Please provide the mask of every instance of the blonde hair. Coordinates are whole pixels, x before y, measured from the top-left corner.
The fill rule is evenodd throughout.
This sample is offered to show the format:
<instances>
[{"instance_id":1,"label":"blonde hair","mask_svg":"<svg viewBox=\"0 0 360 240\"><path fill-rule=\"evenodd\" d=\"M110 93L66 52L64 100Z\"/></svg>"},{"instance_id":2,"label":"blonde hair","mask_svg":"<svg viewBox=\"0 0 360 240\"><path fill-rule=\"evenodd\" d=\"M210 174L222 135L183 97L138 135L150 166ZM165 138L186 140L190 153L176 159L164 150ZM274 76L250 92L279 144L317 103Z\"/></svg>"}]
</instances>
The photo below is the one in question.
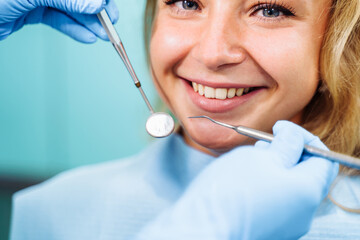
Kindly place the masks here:
<instances>
[{"instance_id":1,"label":"blonde hair","mask_svg":"<svg viewBox=\"0 0 360 240\"><path fill-rule=\"evenodd\" d=\"M359 106L360 75L360 0L335 0L331 10L330 17L321 52L320 61L320 75L321 83L317 92L306 108L303 121L303 126L319 137L332 150L359 157L360 153L360 104ZM343 168L342 170L348 174L359 174L359 171L350 171Z\"/></svg>"},{"instance_id":2,"label":"blonde hair","mask_svg":"<svg viewBox=\"0 0 360 240\"><path fill-rule=\"evenodd\" d=\"M305 109L303 119L302 126L318 136L332 150L359 157L360 155L360 110L359 106L360 74L360 0L334 0L330 15L328 26L324 38L320 59L320 76L321 82L316 93L311 101ZM145 40L146 48L148 51L153 23L156 13L157 0L147 0L145 15ZM342 171L348 174L359 174L359 171L350 171L343 167Z\"/></svg>"},{"instance_id":3,"label":"blonde hair","mask_svg":"<svg viewBox=\"0 0 360 240\"><path fill-rule=\"evenodd\" d=\"M156 13L157 0L147 0L146 3L144 19L144 42L147 55L147 59L148 63L150 63L149 58L149 48L151 37L153 25L154 20Z\"/></svg>"}]
</instances>

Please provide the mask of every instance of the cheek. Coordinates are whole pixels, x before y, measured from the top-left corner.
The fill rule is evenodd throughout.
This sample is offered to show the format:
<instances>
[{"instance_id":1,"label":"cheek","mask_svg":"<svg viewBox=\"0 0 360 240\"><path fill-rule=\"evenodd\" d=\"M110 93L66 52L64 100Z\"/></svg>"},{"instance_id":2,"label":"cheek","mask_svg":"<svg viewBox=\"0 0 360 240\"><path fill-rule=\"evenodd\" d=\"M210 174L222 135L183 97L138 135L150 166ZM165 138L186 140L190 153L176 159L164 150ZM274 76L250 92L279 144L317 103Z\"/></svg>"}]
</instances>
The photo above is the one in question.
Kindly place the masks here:
<instances>
[{"instance_id":1,"label":"cheek","mask_svg":"<svg viewBox=\"0 0 360 240\"><path fill-rule=\"evenodd\" d=\"M301 100L307 103L312 97L317 87L319 78L318 74L320 50L322 39L313 37L311 33L307 28L302 31L290 31L287 29L281 29L259 37L258 33L251 38L252 40L247 48L251 52L254 59L269 76L271 79L275 79L277 85L276 90L281 93L282 97L292 98L297 101Z\"/></svg>"},{"instance_id":2,"label":"cheek","mask_svg":"<svg viewBox=\"0 0 360 240\"><path fill-rule=\"evenodd\" d=\"M155 71L155 75L162 74L166 74L170 72L173 67L177 65L177 63L183 59L191 48L193 44L194 34L196 31L194 27L189 28L187 25L172 24L171 21L162 21L159 15L156 26L153 32L150 45L150 54L151 62Z\"/></svg>"},{"instance_id":3,"label":"cheek","mask_svg":"<svg viewBox=\"0 0 360 240\"><path fill-rule=\"evenodd\" d=\"M154 32L151 42L150 49L151 62L157 73L161 69L165 71L164 66L172 67L173 63L177 61L178 57L177 53L183 50L179 47L181 44L181 36L178 35L168 34L161 29Z\"/></svg>"},{"instance_id":4,"label":"cheek","mask_svg":"<svg viewBox=\"0 0 360 240\"><path fill-rule=\"evenodd\" d=\"M185 24L180 24L160 14L157 18L150 44L150 57L153 79L154 84L161 98L175 115L183 108L179 103L179 99L185 99L184 93L177 90L183 86L181 86L182 82L177 79L174 73L183 60L191 50L197 37L195 33L198 33L196 24L193 24L191 28Z\"/></svg>"}]
</instances>

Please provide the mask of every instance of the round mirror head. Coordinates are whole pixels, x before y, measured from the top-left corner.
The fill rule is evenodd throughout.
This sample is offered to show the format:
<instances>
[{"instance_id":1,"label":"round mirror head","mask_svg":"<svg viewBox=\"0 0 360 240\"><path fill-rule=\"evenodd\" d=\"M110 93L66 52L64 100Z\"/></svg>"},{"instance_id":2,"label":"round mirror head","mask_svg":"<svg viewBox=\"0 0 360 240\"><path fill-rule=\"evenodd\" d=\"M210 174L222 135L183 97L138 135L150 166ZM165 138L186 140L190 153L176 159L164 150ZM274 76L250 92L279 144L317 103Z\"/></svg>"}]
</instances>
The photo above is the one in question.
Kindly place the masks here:
<instances>
[{"instance_id":1,"label":"round mirror head","mask_svg":"<svg viewBox=\"0 0 360 240\"><path fill-rule=\"evenodd\" d=\"M173 131L175 126L175 124L173 119L169 114L161 112L159 113L153 113L147 120L146 124L146 128L147 132L153 137L158 138L168 137Z\"/></svg>"}]
</instances>

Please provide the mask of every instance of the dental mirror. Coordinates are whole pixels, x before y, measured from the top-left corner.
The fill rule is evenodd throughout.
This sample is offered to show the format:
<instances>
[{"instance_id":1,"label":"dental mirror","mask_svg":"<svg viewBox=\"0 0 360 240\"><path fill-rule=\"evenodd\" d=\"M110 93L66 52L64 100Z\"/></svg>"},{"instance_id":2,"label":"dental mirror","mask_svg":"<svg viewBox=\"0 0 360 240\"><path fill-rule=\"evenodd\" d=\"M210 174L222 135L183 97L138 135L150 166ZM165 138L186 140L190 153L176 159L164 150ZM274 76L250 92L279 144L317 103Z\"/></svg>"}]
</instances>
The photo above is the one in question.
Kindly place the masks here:
<instances>
[{"instance_id":1,"label":"dental mirror","mask_svg":"<svg viewBox=\"0 0 360 240\"><path fill-rule=\"evenodd\" d=\"M175 126L173 118L169 114L161 112L159 113L155 113L149 101L141 87L141 83L140 83L127 55L124 47L119 36L108 15L105 9L98 13L97 15L108 36L110 41L121 58L124 64L131 76L133 80L135 85L138 89L148 108L151 114L147 120L146 125L146 129L149 134L154 137L159 138L166 137L170 135L174 130L174 126Z\"/></svg>"},{"instance_id":2,"label":"dental mirror","mask_svg":"<svg viewBox=\"0 0 360 240\"><path fill-rule=\"evenodd\" d=\"M157 113L152 113L147 120L146 125L146 130L152 137L159 138L166 137L170 135L173 131L175 126L173 118L168 114L166 113L161 112Z\"/></svg>"}]
</instances>

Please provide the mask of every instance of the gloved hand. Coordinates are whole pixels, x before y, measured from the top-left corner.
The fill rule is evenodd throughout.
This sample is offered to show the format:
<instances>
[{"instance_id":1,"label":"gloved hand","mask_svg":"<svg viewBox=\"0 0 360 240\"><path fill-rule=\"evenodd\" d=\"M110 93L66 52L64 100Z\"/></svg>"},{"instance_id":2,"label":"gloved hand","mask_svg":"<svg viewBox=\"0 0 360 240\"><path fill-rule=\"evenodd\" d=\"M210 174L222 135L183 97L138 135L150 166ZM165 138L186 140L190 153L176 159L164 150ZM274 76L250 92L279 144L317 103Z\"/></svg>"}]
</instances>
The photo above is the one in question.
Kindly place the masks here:
<instances>
[{"instance_id":1,"label":"gloved hand","mask_svg":"<svg viewBox=\"0 0 360 240\"><path fill-rule=\"evenodd\" d=\"M280 121L273 128L275 137L272 143L259 142L254 146L239 147L220 157L201 172L188 188L178 202L168 209L157 219L149 224L139 235L137 239L210 239L252 239L297 239L308 231L315 211L328 192L330 186L338 172L338 164L329 161L318 157L302 155L304 144L326 148L319 139L300 127L290 122Z\"/></svg>"},{"instance_id":2,"label":"gloved hand","mask_svg":"<svg viewBox=\"0 0 360 240\"><path fill-rule=\"evenodd\" d=\"M113 0L110 0L106 5L106 0L0 0L0 40L4 39L12 33L16 31L26 24L44 23L68 35L78 41L86 43L92 43L96 41L98 36L99 37L107 41L109 39L106 34L95 14L99 12L105 7L113 23L115 23L118 19L118 10Z\"/></svg>"}]
</instances>

